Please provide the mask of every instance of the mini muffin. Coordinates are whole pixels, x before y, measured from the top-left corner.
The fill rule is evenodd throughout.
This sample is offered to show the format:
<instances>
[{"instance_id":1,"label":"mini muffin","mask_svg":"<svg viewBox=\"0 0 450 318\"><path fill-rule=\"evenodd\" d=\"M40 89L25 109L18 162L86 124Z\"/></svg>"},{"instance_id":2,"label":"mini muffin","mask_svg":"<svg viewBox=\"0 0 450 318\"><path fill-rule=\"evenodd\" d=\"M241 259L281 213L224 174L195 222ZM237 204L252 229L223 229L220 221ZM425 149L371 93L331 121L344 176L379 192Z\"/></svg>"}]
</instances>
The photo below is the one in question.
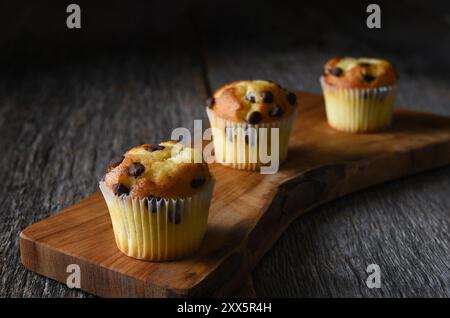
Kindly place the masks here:
<instances>
[{"instance_id":1,"label":"mini muffin","mask_svg":"<svg viewBox=\"0 0 450 318\"><path fill-rule=\"evenodd\" d=\"M279 162L283 162L286 158L288 149L288 141L293 120L296 114L297 96L271 81L255 80L253 81L237 81L226 85L217 90L207 104L207 112L212 130L216 160L222 164L245 170L258 170L262 167L269 165L266 159L261 157L260 152L272 156L278 156ZM270 144L273 132L272 128L277 129L278 135L274 134L275 145Z\"/></svg>"},{"instance_id":2,"label":"mini muffin","mask_svg":"<svg viewBox=\"0 0 450 318\"><path fill-rule=\"evenodd\" d=\"M171 141L153 145L145 144L131 149L122 156L113 159L110 163L108 170L100 184L100 188L103 194L109 210L116 242L119 249L127 255L139 259L155 261L171 260L187 256L196 250L200 245L206 229L209 208L214 182L207 165L203 163L194 163L194 155L195 149L186 147L179 143Z\"/></svg>"},{"instance_id":3,"label":"mini muffin","mask_svg":"<svg viewBox=\"0 0 450 318\"><path fill-rule=\"evenodd\" d=\"M364 132L379 131L388 127L392 120L395 97L396 86L398 79L397 73L391 63L385 60L370 58L360 58L345 57L341 58L334 58L328 61L324 68L324 74L321 78L321 83L325 100L327 118L330 125L339 130L351 132Z\"/></svg>"}]
</instances>

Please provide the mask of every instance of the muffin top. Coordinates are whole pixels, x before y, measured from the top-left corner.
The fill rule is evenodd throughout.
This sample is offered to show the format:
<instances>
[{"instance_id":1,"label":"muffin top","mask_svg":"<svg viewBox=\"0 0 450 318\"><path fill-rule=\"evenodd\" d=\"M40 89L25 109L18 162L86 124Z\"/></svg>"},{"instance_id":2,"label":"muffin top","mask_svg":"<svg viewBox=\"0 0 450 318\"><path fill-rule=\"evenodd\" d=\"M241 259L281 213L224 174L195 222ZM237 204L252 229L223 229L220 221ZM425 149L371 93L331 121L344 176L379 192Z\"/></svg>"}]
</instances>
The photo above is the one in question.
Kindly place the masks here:
<instances>
[{"instance_id":1,"label":"muffin top","mask_svg":"<svg viewBox=\"0 0 450 318\"><path fill-rule=\"evenodd\" d=\"M297 105L297 96L293 93L286 90L279 85L269 81L259 80L251 81L235 81L220 88L214 93L213 98L208 100L208 107L214 111L216 115L224 119L234 121L244 121L253 125L264 122L271 122L279 119L292 113Z\"/></svg>"},{"instance_id":2,"label":"muffin top","mask_svg":"<svg viewBox=\"0 0 450 318\"><path fill-rule=\"evenodd\" d=\"M330 59L324 66L324 73L323 80L329 85L341 88L373 88L383 86L389 86L395 84L398 79L397 73L391 63L383 59L365 58L341 57Z\"/></svg>"},{"instance_id":3,"label":"muffin top","mask_svg":"<svg viewBox=\"0 0 450 318\"><path fill-rule=\"evenodd\" d=\"M206 163L194 163L194 154L197 150L193 148L185 147L181 144L174 141L163 142L158 145L145 144L133 148L128 151L122 156L113 159L110 163L107 172L104 177L104 181L107 187L117 195L128 194L133 198L159 198L172 199L176 198L189 197L200 191L211 178L208 167ZM201 159L201 150L199 153Z\"/></svg>"}]
</instances>

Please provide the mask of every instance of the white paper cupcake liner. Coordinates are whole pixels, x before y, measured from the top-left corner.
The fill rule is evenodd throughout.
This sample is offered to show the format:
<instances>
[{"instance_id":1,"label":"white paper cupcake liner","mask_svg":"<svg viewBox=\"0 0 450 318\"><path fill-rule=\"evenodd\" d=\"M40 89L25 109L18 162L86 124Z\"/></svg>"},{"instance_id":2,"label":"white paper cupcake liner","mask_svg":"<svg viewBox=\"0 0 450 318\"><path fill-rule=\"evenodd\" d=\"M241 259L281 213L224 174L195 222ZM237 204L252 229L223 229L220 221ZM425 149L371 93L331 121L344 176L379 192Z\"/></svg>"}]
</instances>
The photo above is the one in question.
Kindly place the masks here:
<instances>
[{"instance_id":1,"label":"white paper cupcake liner","mask_svg":"<svg viewBox=\"0 0 450 318\"><path fill-rule=\"evenodd\" d=\"M201 191L191 197L175 199L134 199L127 195L117 196L106 186L104 182L100 182L99 186L104 197L110 214L116 243L120 251L127 255L138 259L154 261L163 261L181 258L193 253L201 244L206 228L210 204L215 181L212 177Z\"/></svg>"},{"instance_id":2,"label":"white paper cupcake liner","mask_svg":"<svg viewBox=\"0 0 450 318\"><path fill-rule=\"evenodd\" d=\"M367 132L383 130L391 124L394 106L396 90L396 85L365 89L360 89L338 88L327 84L321 76L320 80L324 96L328 123L333 127L339 130L351 132Z\"/></svg>"},{"instance_id":3,"label":"white paper cupcake liner","mask_svg":"<svg viewBox=\"0 0 450 318\"><path fill-rule=\"evenodd\" d=\"M228 120L221 118L208 108L205 108L211 125L214 145L215 159L218 163L242 170L252 170L250 171L260 170L262 166L267 166L271 164L261 160L259 155L262 145L259 138L259 132L261 128L267 129L267 137L270 153L272 156L270 143L271 137L271 128L278 128L278 160L280 165L286 159L288 150L288 143L292 125L297 113L296 111L289 115L279 120L273 122L251 125L244 122L239 122ZM261 152L267 153L264 147ZM256 133L258 137L254 137Z\"/></svg>"}]
</instances>

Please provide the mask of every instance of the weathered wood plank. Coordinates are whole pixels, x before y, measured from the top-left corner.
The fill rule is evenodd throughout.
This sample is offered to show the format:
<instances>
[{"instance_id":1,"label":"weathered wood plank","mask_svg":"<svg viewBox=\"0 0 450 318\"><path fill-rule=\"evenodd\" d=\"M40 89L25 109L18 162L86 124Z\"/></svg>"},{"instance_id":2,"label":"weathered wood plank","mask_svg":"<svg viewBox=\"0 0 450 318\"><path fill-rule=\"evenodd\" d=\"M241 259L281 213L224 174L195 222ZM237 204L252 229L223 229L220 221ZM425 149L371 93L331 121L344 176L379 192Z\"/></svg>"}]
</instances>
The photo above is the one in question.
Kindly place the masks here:
<instances>
[{"instance_id":1,"label":"weathered wood plank","mask_svg":"<svg viewBox=\"0 0 450 318\"><path fill-rule=\"evenodd\" d=\"M179 41L170 38L171 31L165 31L170 39L160 39L161 34L147 32L148 36L142 35L142 21L158 13L149 11L147 16L138 13L149 8L137 6L123 7L118 2L105 17L103 7L98 7L83 20L85 30L74 36L65 32L64 19L54 20L65 16L65 6L54 7L38 4L25 8L23 4L3 3L2 17L1 60L5 68L0 77L0 147L2 151L0 176L4 181L4 191L0 192L1 211L0 216L0 295L18 297L79 297L88 295L34 274L19 265L18 234L26 226L78 201L97 190L97 182L111 157L138 143L169 139L172 127L183 126L192 127L192 119L204 116L202 109L194 106L204 103L205 93L198 60L192 47L184 45L192 36L189 20L178 19L179 26L184 24L183 33L187 37ZM109 29L105 19L111 19L119 23ZM2 25L17 17L14 28ZM33 23L39 23L39 28L33 30ZM116 31L122 27L126 30L122 33ZM153 44L158 44L158 50L154 50ZM161 23L158 28L165 29Z\"/></svg>"},{"instance_id":2,"label":"weathered wood plank","mask_svg":"<svg viewBox=\"0 0 450 318\"><path fill-rule=\"evenodd\" d=\"M290 152L287 160L276 174L266 175L232 169L216 163L210 167L216 179L216 183L209 213L208 228L202 245L196 253L184 259L167 263L143 262L126 256L117 249L113 236L108 210L99 192L62 212L28 227L21 232L20 246L22 263L31 270L64 283L67 278L66 265L74 263L80 265L81 289L103 297L176 297L233 295L261 258L273 245L286 228L295 218L320 205L361 189L412 174L450 164L450 118L402 110L397 111L394 116L395 122L390 130L377 134L350 134L337 131L327 125L323 100L320 95L300 94L299 99L298 115L294 122L290 142Z\"/></svg>"},{"instance_id":3,"label":"weathered wood plank","mask_svg":"<svg viewBox=\"0 0 450 318\"><path fill-rule=\"evenodd\" d=\"M402 77L399 104L448 115L450 36L448 18L450 11L445 0L426 4L416 1L381 2L384 22L382 30L371 32L360 25L364 22L364 6L350 2L290 3L249 1L247 10L232 1L171 2L161 8L161 2L108 2L108 7L94 6L86 11L82 33L67 33L64 24L64 5L41 1L37 3L13 1L0 3L0 122L1 176L6 190L0 193L0 295L34 297L76 297L87 296L26 271L19 265L17 240L19 231L27 225L77 201L95 190L95 181L110 156L136 143L134 139L156 140L165 137L171 127L189 123L204 114L184 107L203 103L204 91L203 79L206 74L213 89L228 81L243 78L270 78L284 85L319 92L317 77L325 60L333 54L362 54L386 56L397 64ZM257 268L255 287L260 296L354 296L426 295L450 296L437 282L440 276L449 277L449 265L442 252L448 249L448 199L450 169L438 171L360 193L325 207L296 222ZM384 290L369 290L361 283L366 276L359 264L374 259L387 263L387 275L395 278ZM149 127L139 121L127 130L123 123L146 113L149 117ZM366 221L393 234L367 233ZM352 267L343 255L348 246L354 248ZM404 269L404 264L419 263L417 271ZM192 22L204 36L192 36ZM202 69L199 56L201 52L208 58ZM165 106L161 113L155 112L156 104ZM430 241L431 246L416 245L423 240ZM203 51L199 51L198 38L203 39ZM399 242L395 232L403 233ZM427 276L428 271L437 272L434 276ZM83 9L87 2L79 1ZM401 224L394 228L393 221Z\"/></svg>"},{"instance_id":4,"label":"weathered wood plank","mask_svg":"<svg viewBox=\"0 0 450 318\"><path fill-rule=\"evenodd\" d=\"M450 168L439 170L358 193L329 204L295 221L257 267L253 274L257 295L264 296L306 297L408 297L449 297L449 286L450 270L448 255L450 240L448 232L450 216L450 202L447 195L450 189ZM204 42L210 45L206 55L210 85L213 90L232 80L254 78L270 79L286 86L321 92L318 79L325 61L332 56L344 54L386 56L397 65L401 78L397 104L415 109L450 115L449 99L450 95L448 65L445 61L450 51L450 42L435 41L438 36L449 39L450 29L444 18L447 8L426 7L418 2L385 5L383 10L385 26L383 30L370 32L362 26L364 8L341 2L338 7L324 3L309 5L302 10L295 6L288 11L282 3L278 8L279 24L262 27L263 38L256 36L258 28L252 23L244 24L248 12L239 8L229 9L226 14L234 19L229 34L239 31L242 37L235 37L232 45L223 44L223 38L214 38L215 30L224 28L221 22L212 22L213 18L204 16L198 20L205 21L203 32ZM382 289L370 289L365 286L366 268L371 262L380 265L383 277ZM263 14L249 18L261 22ZM360 15L361 19L344 20ZM424 12L420 16L412 12ZM405 6L415 10L404 10ZM264 11L273 13L276 9ZM279 30L285 30L274 37Z\"/></svg>"}]
</instances>

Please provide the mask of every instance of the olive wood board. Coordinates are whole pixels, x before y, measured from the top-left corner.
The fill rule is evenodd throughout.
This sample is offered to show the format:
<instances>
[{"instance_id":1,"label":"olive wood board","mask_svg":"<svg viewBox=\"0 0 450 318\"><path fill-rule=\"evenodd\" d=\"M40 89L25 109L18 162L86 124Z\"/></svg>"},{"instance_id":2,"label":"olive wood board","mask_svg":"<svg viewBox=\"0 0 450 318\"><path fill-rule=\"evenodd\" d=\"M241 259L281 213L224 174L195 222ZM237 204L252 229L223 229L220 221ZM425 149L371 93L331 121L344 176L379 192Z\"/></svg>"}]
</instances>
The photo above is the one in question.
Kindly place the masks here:
<instances>
[{"instance_id":1,"label":"olive wood board","mask_svg":"<svg viewBox=\"0 0 450 318\"><path fill-rule=\"evenodd\" d=\"M320 205L353 192L384 182L450 164L450 118L400 109L395 111L393 125L387 130L379 133L353 134L337 131L327 125L322 95L299 93L298 115L294 123L290 140L288 158L277 174L263 175L257 172L240 171L217 164L210 165L216 181L205 238L199 250L189 258L168 262L150 262L137 260L126 256L117 249L107 208L100 192L95 193L86 199L24 229L20 235L20 250L22 263L30 270L64 283L69 275L66 270L69 264L80 265L81 290L103 297L189 297L232 296L244 286L253 268L295 218Z\"/></svg>"}]
</instances>

